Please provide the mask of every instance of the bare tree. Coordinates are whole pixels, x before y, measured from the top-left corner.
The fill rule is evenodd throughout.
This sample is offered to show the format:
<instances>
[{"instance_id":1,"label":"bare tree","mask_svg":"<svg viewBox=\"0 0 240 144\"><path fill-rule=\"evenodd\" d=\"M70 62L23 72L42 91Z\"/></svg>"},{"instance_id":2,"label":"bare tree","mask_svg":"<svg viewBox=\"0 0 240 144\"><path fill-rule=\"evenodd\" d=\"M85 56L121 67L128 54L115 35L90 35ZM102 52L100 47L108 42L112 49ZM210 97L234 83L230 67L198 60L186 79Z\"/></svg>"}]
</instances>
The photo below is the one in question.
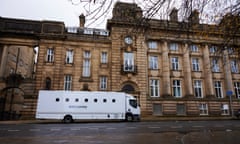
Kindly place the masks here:
<instances>
[{"instance_id":1,"label":"bare tree","mask_svg":"<svg viewBox=\"0 0 240 144\"><path fill-rule=\"evenodd\" d=\"M220 26L221 35L224 40L223 45L225 48L229 45L233 45L238 41L235 34L240 33L240 0L134 0L130 1L130 0L124 2L129 2L136 3L142 10L143 15L141 20L138 21L138 25L145 24L147 23L149 19L169 19L169 15L171 11L175 8L179 11L178 16L180 21L185 22L189 22L189 17L193 11L197 11L199 15L199 19L200 23L204 24L214 24ZM109 18L110 18L112 10L116 2L120 0L69 0L72 4L77 5L81 4L84 8L86 13L85 14L86 18L89 22L89 25L95 23L101 19L100 23ZM208 30L202 32L201 34L207 36L209 31L209 27ZM189 29L193 28L190 24Z\"/></svg>"}]
</instances>

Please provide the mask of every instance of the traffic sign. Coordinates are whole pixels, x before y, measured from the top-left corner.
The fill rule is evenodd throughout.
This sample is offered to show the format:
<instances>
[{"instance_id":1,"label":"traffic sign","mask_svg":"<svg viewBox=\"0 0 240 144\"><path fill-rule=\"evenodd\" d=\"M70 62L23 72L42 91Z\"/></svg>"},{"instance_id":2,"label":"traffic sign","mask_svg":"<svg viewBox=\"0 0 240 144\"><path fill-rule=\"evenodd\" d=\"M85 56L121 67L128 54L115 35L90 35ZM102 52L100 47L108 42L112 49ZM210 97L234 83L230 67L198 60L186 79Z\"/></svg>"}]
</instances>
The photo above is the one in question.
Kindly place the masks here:
<instances>
[{"instance_id":1,"label":"traffic sign","mask_svg":"<svg viewBox=\"0 0 240 144\"><path fill-rule=\"evenodd\" d=\"M227 97L228 96L232 96L233 94L234 93L230 90L226 92Z\"/></svg>"}]
</instances>

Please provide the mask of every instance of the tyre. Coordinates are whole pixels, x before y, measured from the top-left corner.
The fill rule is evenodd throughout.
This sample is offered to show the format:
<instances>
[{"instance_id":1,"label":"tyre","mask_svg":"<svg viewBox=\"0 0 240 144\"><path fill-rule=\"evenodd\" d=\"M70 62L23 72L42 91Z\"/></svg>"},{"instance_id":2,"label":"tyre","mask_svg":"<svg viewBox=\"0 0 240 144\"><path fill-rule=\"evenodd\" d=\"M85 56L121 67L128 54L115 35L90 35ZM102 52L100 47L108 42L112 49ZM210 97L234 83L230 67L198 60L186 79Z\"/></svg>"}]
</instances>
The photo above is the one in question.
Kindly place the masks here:
<instances>
[{"instance_id":1,"label":"tyre","mask_svg":"<svg viewBox=\"0 0 240 144\"><path fill-rule=\"evenodd\" d=\"M66 115L63 120L65 124L66 123L72 123L73 121L72 116L70 115Z\"/></svg>"},{"instance_id":2,"label":"tyre","mask_svg":"<svg viewBox=\"0 0 240 144\"><path fill-rule=\"evenodd\" d=\"M133 116L131 114L127 114L126 117L126 121L131 122L133 121Z\"/></svg>"}]
</instances>

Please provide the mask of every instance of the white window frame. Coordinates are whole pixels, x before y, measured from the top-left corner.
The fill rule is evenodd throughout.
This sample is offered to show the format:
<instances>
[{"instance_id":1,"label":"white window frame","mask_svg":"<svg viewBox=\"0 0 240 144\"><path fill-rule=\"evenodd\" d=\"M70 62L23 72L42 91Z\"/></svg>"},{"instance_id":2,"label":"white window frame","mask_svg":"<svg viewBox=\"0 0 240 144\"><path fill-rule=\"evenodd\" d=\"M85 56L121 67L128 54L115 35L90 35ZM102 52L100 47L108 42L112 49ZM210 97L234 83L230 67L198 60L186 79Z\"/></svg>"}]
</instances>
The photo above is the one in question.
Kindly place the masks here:
<instances>
[{"instance_id":1,"label":"white window frame","mask_svg":"<svg viewBox=\"0 0 240 144\"><path fill-rule=\"evenodd\" d=\"M67 50L66 53L66 59L65 60L66 64L72 64L73 62L73 50Z\"/></svg>"},{"instance_id":2,"label":"white window frame","mask_svg":"<svg viewBox=\"0 0 240 144\"><path fill-rule=\"evenodd\" d=\"M171 57L171 62L172 70L179 70L179 61L178 57Z\"/></svg>"},{"instance_id":3,"label":"white window frame","mask_svg":"<svg viewBox=\"0 0 240 144\"><path fill-rule=\"evenodd\" d=\"M72 89L72 75L67 74L67 75L64 76L64 90L69 91Z\"/></svg>"},{"instance_id":4,"label":"white window frame","mask_svg":"<svg viewBox=\"0 0 240 144\"><path fill-rule=\"evenodd\" d=\"M158 56L149 56L149 69L154 70L158 69Z\"/></svg>"},{"instance_id":5,"label":"white window frame","mask_svg":"<svg viewBox=\"0 0 240 144\"><path fill-rule=\"evenodd\" d=\"M200 103L199 106L200 115L208 115L208 105L205 103Z\"/></svg>"},{"instance_id":6,"label":"white window frame","mask_svg":"<svg viewBox=\"0 0 240 144\"><path fill-rule=\"evenodd\" d=\"M229 105L227 104L222 104L221 107L221 114L224 115L229 115L230 113L229 109Z\"/></svg>"},{"instance_id":7,"label":"white window frame","mask_svg":"<svg viewBox=\"0 0 240 144\"><path fill-rule=\"evenodd\" d=\"M54 49L52 48L48 48L47 51L46 61L52 63L50 62L54 62Z\"/></svg>"},{"instance_id":8,"label":"white window frame","mask_svg":"<svg viewBox=\"0 0 240 144\"><path fill-rule=\"evenodd\" d=\"M190 48L191 52L198 52L199 50L198 45L193 44L189 46L191 47Z\"/></svg>"},{"instance_id":9,"label":"white window frame","mask_svg":"<svg viewBox=\"0 0 240 144\"><path fill-rule=\"evenodd\" d=\"M234 82L234 86L235 94L237 99L240 99L240 82Z\"/></svg>"},{"instance_id":10,"label":"white window frame","mask_svg":"<svg viewBox=\"0 0 240 144\"><path fill-rule=\"evenodd\" d=\"M178 51L178 43L170 43L169 46L169 50L174 51Z\"/></svg>"},{"instance_id":11,"label":"white window frame","mask_svg":"<svg viewBox=\"0 0 240 144\"><path fill-rule=\"evenodd\" d=\"M90 77L91 75L90 76L91 68L91 52L89 51L84 51L84 55L83 66L83 71L82 76L85 77Z\"/></svg>"},{"instance_id":12,"label":"white window frame","mask_svg":"<svg viewBox=\"0 0 240 144\"><path fill-rule=\"evenodd\" d=\"M160 89L159 80L157 79L151 79L149 80L150 86L149 84L150 88L150 96L153 97L159 97L160 95Z\"/></svg>"},{"instance_id":13,"label":"white window frame","mask_svg":"<svg viewBox=\"0 0 240 144\"><path fill-rule=\"evenodd\" d=\"M231 60L231 72L234 73L239 73L238 67L237 60Z\"/></svg>"},{"instance_id":14,"label":"white window frame","mask_svg":"<svg viewBox=\"0 0 240 144\"><path fill-rule=\"evenodd\" d=\"M157 42L155 41L149 41L148 44L148 48L151 49L157 49Z\"/></svg>"},{"instance_id":15,"label":"white window frame","mask_svg":"<svg viewBox=\"0 0 240 144\"><path fill-rule=\"evenodd\" d=\"M177 98L183 97L182 96L181 82L181 80L175 80L171 81L173 82L172 88L173 92L173 96Z\"/></svg>"},{"instance_id":16,"label":"white window frame","mask_svg":"<svg viewBox=\"0 0 240 144\"><path fill-rule=\"evenodd\" d=\"M130 52L124 52L124 63L123 68L124 66L124 71L126 71L133 72L134 70L134 53Z\"/></svg>"},{"instance_id":17,"label":"white window frame","mask_svg":"<svg viewBox=\"0 0 240 144\"><path fill-rule=\"evenodd\" d=\"M107 90L107 77L105 76L101 76L100 79L100 90Z\"/></svg>"},{"instance_id":18,"label":"white window frame","mask_svg":"<svg viewBox=\"0 0 240 144\"><path fill-rule=\"evenodd\" d=\"M200 80L194 80L194 94L196 98L203 98L203 94L202 81Z\"/></svg>"},{"instance_id":19,"label":"white window frame","mask_svg":"<svg viewBox=\"0 0 240 144\"><path fill-rule=\"evenodd\" d=\"M108 53L106 52L101 52L101 63L104 64L108 63Z\"/></svg>"},{"instance_id":20,"label":"white window frame","mask_svg":"<svg viewBox=\"0 0 240 144\"><path fill-rule=\"evenodd\" d=\"M223 90L222 86L222 82L220 81L215 81L214 84L215 94L217 98L223 98L223 91L222 88Z\"/></svg>"},{"instance_id":21,"label":"white window frame","mask_svg":"<svg viewBox=\"0 0 240 144\"><path fill-rule=\"evenodd\" d=\"M230 48L227 48L227 50L229 55L234 54L234 50L231 46Z\"/></svg>"},{"instance_id":22,"label":"white window frame","mask_svg":"<svg viewBox=\"0 0 240 144\"><path fill-rule=\"evenodd\" d=\"M212 53L216 53L218 49L218 47L216 46L212 46L209 48L209 52Z\"/></svg>"},{"instance_id":23,"label":"white window frame","mask_svg":"<svg viewBox=\"0 0 240 144\"><path fill-rule=\"evenodd\" d=\"M198 58L192 58L192 67L193 71L200 71L200 67L199 60Z\"/></svg>"},{"instance_id":24,"label":"white window frame","mask_svg":"<svg viewBox=\"0 0 240 144\"><path fill-rule=\"evenodd\" d=\"M220 67L218 63L218 61L215 57L213 60L212 58L212 72L220 72Z\"/></svg>"}]
</instances>

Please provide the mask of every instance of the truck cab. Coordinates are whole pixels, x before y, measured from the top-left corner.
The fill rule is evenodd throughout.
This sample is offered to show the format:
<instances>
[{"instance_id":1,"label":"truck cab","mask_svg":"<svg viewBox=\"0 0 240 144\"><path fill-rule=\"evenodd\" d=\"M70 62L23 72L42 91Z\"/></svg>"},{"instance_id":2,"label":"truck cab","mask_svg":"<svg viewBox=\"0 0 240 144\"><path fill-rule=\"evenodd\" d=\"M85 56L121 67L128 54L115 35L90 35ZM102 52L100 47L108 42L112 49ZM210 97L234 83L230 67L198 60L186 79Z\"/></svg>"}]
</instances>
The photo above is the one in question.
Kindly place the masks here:
<instances>
[{"instance_id":1,"label":"truck cab","mask_svg":"<svg viewBox=\"0 0 240 144\"><path fill-rule=\"evenodd\" d=\"M137 101L134 97L130 95L126 95L126 121L139 121L140 119L140 106Z\"/></svg>"}]
</instances>

